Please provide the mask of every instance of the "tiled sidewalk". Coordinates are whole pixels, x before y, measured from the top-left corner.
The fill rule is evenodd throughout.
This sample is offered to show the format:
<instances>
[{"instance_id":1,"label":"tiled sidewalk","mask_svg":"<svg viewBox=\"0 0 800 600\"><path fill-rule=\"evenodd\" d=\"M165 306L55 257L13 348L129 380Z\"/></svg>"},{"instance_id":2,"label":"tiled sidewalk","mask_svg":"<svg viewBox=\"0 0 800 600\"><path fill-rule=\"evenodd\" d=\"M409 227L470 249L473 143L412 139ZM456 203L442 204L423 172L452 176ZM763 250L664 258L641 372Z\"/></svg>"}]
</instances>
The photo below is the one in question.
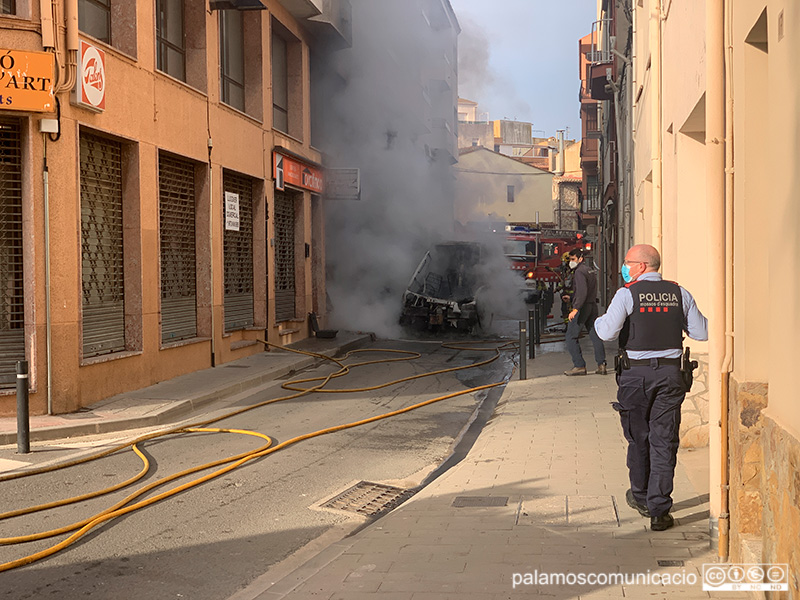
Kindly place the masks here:
<instances>
[{"instance_id":1,"label":"tiled sidewalk","mask_svg":"<svg viewBox=\"0 0 800 600\"><path fill-rule=\"evenodd\" d=\"M747 598L747 594L710 595L702 590L702 564L714 561L707 531L707 490L693 488L681 463L675 477L675 527L665 532L650 532L649 522L624 503L628 486L625 459L626 444L615 412L609 407L616 388L613 376L564 377L561 373L569 361L566 354L543 354L528 366L529 380L510 382L495 413L464 460L396 510L352 536L330 546L277 582L268 573L229 600L330 599L438 600L519 598L526 595L559 598ZM589 585L544 584L540 578L548 574L572 574L601 575L619 573L649 581L655 585L604 583ZM500 497L508 500L495 507L454 507L453 503L485 503ZM667 575L678 585L659 585Z\"/></svg>"}]
</instances>

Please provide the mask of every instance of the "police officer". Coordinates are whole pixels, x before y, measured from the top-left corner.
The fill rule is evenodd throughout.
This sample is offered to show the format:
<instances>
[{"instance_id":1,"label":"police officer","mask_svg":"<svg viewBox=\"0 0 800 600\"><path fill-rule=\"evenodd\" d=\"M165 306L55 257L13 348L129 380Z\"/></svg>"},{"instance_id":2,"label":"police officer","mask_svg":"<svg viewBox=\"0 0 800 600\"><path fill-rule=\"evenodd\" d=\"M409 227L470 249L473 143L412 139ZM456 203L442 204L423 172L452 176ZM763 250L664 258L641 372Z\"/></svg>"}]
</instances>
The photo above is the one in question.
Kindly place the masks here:
<instances>
[{"instance_id":1,"label":"police officer","mask_svg":"<svg viewBox=\"0 0 800 600\"><path fill-rule=\"evenodd\" d=\"M676 465L682 404L689 384L684 380L681 364L683 331L692 339L703 341L708 339L707 320L699 310L691 294L676 283L662 280L660 272L660 254L651 245L635 245L627 252L621 273L626 285L618 290L604 315L594 322L599 338L608 341L620 337L621 365L617 372L618 392L614 408L619 411L623 431L628 443L627 463L631 487L625 495L628 505L651 519L651 529L659 532L675 525L671 514L674 470Z\"/></svg>"}]
</instances>

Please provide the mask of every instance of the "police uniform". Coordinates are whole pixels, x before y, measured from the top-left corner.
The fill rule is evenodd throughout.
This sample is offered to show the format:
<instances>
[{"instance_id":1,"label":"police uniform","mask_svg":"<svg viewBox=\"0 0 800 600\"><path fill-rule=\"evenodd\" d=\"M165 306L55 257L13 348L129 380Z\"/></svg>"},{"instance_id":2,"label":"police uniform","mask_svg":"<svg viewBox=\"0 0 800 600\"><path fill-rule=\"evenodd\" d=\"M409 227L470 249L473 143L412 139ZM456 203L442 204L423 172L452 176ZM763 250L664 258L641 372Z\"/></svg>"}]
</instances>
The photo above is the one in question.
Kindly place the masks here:
<instances>
[{"instance_id":1,"label":"police uniform","mask_svg":"<svg viewBox=\"0 0 800 600\"><path fill-rule=\"evenodd\" d=\"M630 365L617 375L618 393L614 408L619 412L623 431L628 443L627 463L633 497L637 503L647 507L652 518L667 515L671 509L674 471L676 465L682 404L687 391L681 372L682 338L685 331L691 339L703 341L708 339L707 320L698 309L691 294L676 283L664 281L658 272L646 272L617 291L605 314L594 322L599 338L609 341L619 337L620 347L626 349Z\"/></svg>"}]
</instances>

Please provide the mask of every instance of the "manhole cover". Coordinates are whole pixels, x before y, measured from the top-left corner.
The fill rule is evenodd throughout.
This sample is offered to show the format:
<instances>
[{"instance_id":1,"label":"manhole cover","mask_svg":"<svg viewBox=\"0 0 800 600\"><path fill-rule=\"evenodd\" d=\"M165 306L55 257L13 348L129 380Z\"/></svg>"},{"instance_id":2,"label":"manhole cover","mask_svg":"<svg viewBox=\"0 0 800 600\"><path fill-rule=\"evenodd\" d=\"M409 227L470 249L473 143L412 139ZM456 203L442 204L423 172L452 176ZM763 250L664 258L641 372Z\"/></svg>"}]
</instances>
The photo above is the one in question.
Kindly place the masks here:
<instances>
[{"instance_id":1,"label":"manhole cover","mask_svg":"<svg viewBox=\"0 0 800 600\"><path fill-rule=\"evenodd\" d=\"M461 496L455 498L452 504L453 507L502 507L507 506L508 501L508 497L483 497Z\"/></svg>"},{"instance_id":2,"label":"manhole cover","mask_svg":"<svg viewBox=\"0 0 800 600\"><path fill-rule=\"evenodd\" d=\"M391 510L412 496L415 491L371 482L361 481L322 504L321 507L352 512L367 516L373 516Z\"/></svg>"}]
</instances>

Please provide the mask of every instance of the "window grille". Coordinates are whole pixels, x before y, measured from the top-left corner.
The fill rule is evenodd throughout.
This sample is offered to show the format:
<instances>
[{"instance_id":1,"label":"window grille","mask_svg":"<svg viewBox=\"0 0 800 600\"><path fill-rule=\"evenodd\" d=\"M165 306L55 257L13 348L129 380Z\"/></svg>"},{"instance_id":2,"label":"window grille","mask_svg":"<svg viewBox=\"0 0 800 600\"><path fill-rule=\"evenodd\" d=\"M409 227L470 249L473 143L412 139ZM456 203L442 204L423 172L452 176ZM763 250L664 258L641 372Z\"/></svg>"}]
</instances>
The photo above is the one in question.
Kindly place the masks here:
<instances>
[{"instance_id":1,"label":"window grille","mask_svg":"<svg viewBox=\"0 0 800 600\"><path fill-rule=\"evenodd\" d=\"M194 166L192 162L161 153L159 158L160 239L161 251L161 327L162 343L196 337L197 332L195 199Z\"/></svg>"},{"instance_id":2,"label":"window grille","mask_svg":"<svg viewBox=\"0 0 800 600\"><path fill-rule=\"evenodd\" d=\"M254 326L254 316L253 218L253 179L227 171L223 171L223 191L237 194L239 203L239 231L224 229L224 292L225 332ZM223 221L225 218L225 200L223 194Z\"/></svg>"},{"instance_id":3,"label":"window grille","mask_svg":"<svg viewBox=\"0 0 800 600\"><path fill-rule=\"evenodd\" d=\"M122 183L122 147L120 143L87 133L80 133L80 177L81 211L83 323L83 357L90 357L125 350L124 283Z\"/></svg>"},{"instance_id":4,"label":"window grille","mask_svg":"<svg viewBox=\"0 0 800 600\"><path fill-rule=\"evenodd\" d=\"M295 318L296 307L295 302L295 223L294 200L292 194L275 191L275 258L276 262L275 277L275 292L276 320L281 321Z\"/></svg>"},{"instance_id":5,"label":"window grille","mask_svg":"<svg viewBox=\"0 0 800 600\"><path fill-rule=\"evenodd\" d=\"M0 119L0 280L1 284L0 289L0 387L12 387L16 385L16 361L25 359L24 332L23 261L22 212L22 173L21 128L18 120Z\"/></svg>"}]
</instances>

